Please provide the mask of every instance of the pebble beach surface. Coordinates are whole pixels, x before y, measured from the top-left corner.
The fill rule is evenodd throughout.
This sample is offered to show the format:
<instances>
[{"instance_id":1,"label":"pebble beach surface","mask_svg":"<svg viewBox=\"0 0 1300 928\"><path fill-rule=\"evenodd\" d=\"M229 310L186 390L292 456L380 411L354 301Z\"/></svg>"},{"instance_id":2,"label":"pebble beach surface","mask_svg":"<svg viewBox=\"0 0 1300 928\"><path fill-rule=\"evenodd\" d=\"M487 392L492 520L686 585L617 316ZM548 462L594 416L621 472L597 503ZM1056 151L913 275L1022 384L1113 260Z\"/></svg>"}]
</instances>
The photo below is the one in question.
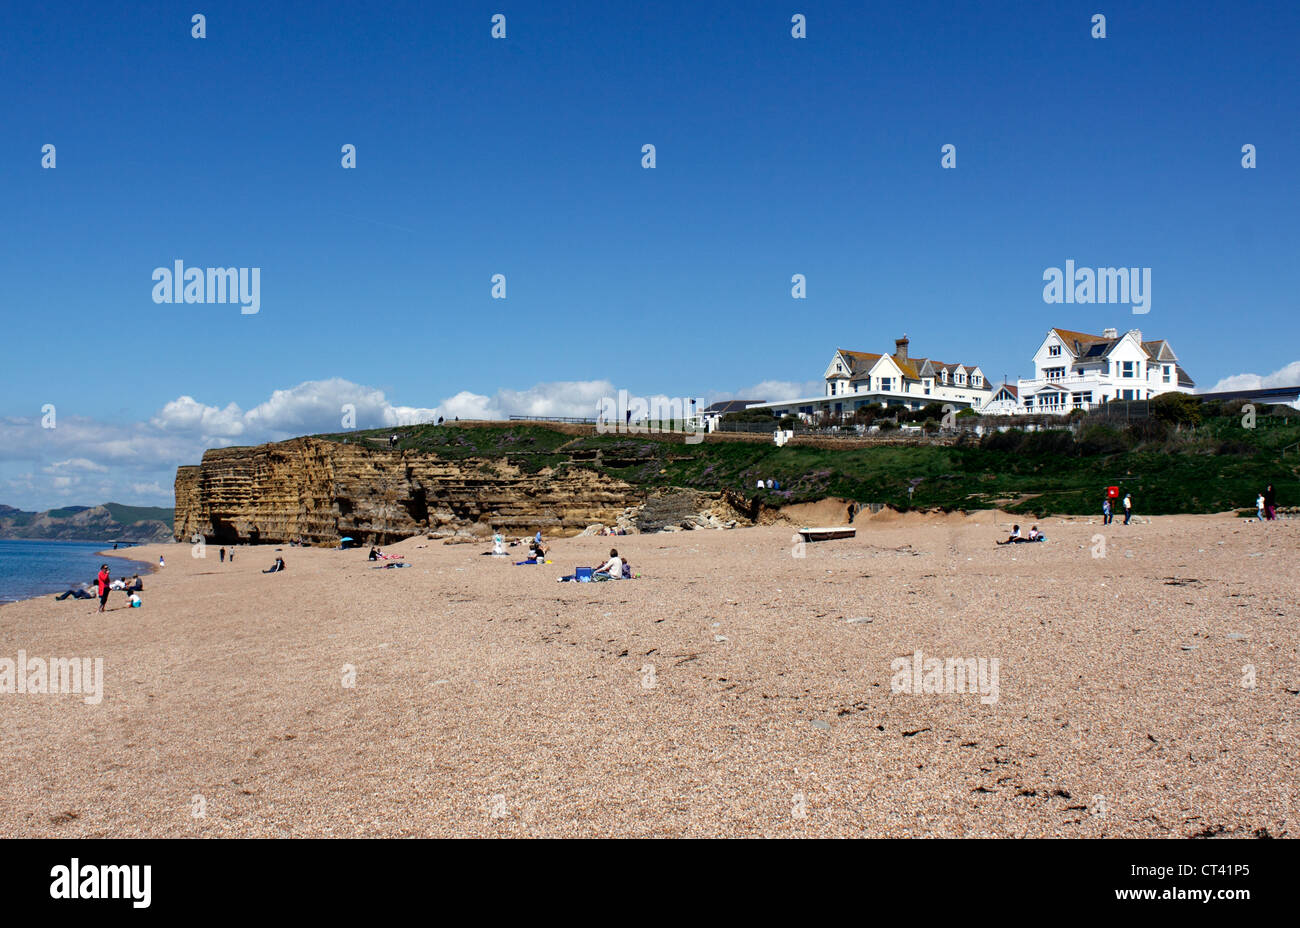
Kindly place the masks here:
<instances>
[{"instance_id":1,"label":"pebble beach surface","mask_svg":"<svg viewBox=\"0 0 1300 928\"><path fill-rule=\"evenodd\" d=\"M280 547L288 570L266 575L276 547L242 547L234 564L190 556L189 545L147 545L130 553L168 566L147 578L141 610L115 592L103 616L90 601L39 599L0 606L0 656L103 658L103 701L91 706L78 694L0 693L0 835L33 837L498 836L1292 836L1300 833L1299 522L1255 523L1227 516L1162 516L1127 526L1086 519L1040 521L1048 543L995 547L1011 523L999 513L860 519L857 537L796 546L790 526L554 540L551 565L516 566L477 547L414 539L389 547L413 566L383 571L357 551ZM997 659L997 692L899 692L898 659ZM594 584L556 583L576 566L598 564L615 545L642 578Z\"/></svg>"}]
</instances>

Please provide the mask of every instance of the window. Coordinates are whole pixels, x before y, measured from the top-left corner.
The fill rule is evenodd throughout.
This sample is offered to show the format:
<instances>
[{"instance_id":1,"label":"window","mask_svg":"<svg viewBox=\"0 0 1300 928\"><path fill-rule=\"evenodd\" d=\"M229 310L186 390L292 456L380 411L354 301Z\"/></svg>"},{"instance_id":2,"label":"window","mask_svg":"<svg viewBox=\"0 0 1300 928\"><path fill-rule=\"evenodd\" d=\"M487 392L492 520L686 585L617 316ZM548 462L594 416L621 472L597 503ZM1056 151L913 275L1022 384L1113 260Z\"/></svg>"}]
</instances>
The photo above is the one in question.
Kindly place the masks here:
<instances>
[{"instance_id":1,"label":"window","mask_svg":"<svg viewBox=\"0 0 1300 928\"><path fill-rule=\"evenodd\" d=\"M883 391L890 391L892 388L892 378L886 377L879 378L880 388Z\"/></svg>"},{"instance_id":2,"label":"window","mask_svg":"<svg viewBox=\"0 0 1300 928\"><path fill-rule=\"evenodd\" d=\"M1091 405L1092 401L1092 396L1091 391L1077 392L1072 394L1072 404L1074 408L1079 409L1084 408Z\"/></svg>"},{"instance_id":3,"label":"window","mask_svg":"<svg viewBox=\"0 0 1300 928\"><path fill-rule=\"evenodd\" d=\"M959 385L965 385L966 375L963 373L959 372L955 375L956 383Z\"/></svg>"},{"instance_id":4,"label":"window","mask_svg":"<svg viewBox=\"0 0 1300 928\"><path fill-rule=\"evenodd\" d=\"M1048 368L1044 370L1045 378L1050 381L1063 379L1065 371L1064 367L1056 367L1052 368Z\"/></svg>"},{"instance_id":5,"label":"window","mask_svg":"<svg viewBox=\"0 0 1300 928\"><path fill-rule=\"evenodd\" d=\"M1121 371L1120 376L1124 378L1131 378L1135 376L1135 362L1129 361L1121 362Z\"/></svg>"},{"instance_id":6,"label":"window","mask_svg":"<svg viewBox=\"0 0 1300 928\"><path fill-rule=\"evenodd\" d=\"M1172 375L1172 365L1163 365L1163 381L1170 384Z\"/></svg>"},{"instance_id":7,"label":"window","mask_svg":"<svg viewBox=\"0 0 1300 928\"><path fill-rule=\"evenodd\" d=\"M1053 345L1049 347L1049 357L1059 357L1061 353L1061 345Z\"/></svg>"},{"instance_id":8,"label":"window","mask_svg":"<svg viewBox=\"0 0 1300 928\"><path fill-rule=\"evenodd\" d=\"M843 367L842 363L837 363L836 366L836 371L839 372L843 372Z\"/></svg>"},{"instance_id":9,"label":"window","mask_svg":"<svg viewBox=\"0 0 1300 928\"><path fill-rule=\"evenodd\" d=\"M946 369L940 371L940 377L941 383L946 385L948 377Z\"/></svg>"},{"instance_id":10,"label":"window","mask_svg":"<svg viewBox=\"0 0 1300 928\"><path fill-rule=\"evenodd\" d=\"M982 387L983 383L981 375L975 374L977 375L973 375L971 381L973 386L978 387Z\"/></svg>"},{"instance_id":11,"label":"window","mask_svg":"<svg viewBox=\"0 0 1300 928\"><path fill-rule=\"evenodd\" d=\"M1033 408L1034 404L1034 400L1033 397L1026 397L1024 401L1024 406L1028 409Z\"/></svg>"}]
</instances>

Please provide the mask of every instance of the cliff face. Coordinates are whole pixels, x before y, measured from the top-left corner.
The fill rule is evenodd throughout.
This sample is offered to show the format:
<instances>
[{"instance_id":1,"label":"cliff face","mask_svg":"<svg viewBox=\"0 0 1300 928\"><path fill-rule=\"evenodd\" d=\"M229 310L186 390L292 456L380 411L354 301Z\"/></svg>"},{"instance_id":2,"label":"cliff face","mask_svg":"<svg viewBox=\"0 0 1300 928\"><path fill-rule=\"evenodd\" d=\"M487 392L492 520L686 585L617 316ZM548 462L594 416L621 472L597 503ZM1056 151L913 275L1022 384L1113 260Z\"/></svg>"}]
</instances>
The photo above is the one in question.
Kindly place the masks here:
<instances>
[{"instance_id":1,"label":"cliff face","mask_svg":"<svg viewBox=\"0 0 1300 928\"><path fill-rule=\"evenodd\" d=\"M309 438L252 447L207 450L200 465L179 467L176 478L174 538L182 541L200 533L211 543L311 541L331 544L348 535L362 543L386 543L426 532L495 527L508 534L530 534L540 528L549 535L573 535L592 523L614 524L624 509L642 503L644 495L628 484L588 471L570 470L556 476L549 468L532 474L502 460L469 459L447 460L422 452L388 451Z\"/></svg>"}]
</instances>

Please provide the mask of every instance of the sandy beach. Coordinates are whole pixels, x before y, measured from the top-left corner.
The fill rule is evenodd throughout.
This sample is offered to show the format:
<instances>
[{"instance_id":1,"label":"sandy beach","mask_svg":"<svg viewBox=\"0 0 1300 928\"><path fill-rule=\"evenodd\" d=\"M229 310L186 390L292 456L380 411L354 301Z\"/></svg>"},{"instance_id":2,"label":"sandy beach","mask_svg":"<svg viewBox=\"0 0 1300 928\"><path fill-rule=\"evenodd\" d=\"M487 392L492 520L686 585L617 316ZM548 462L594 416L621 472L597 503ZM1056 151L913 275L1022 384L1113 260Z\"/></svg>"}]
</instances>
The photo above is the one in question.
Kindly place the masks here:
<instances>
[{"instance_id":1,"label":"sandy beach","mask_svg":"<svg viewBox=\"0 0 1300 928\"><path fill-rule=\"evenodd\" d=\"M1084 519L1039 522L1050 542L995 548L1010 524L1004 515L900 516L861 517L856 538L793 546L791 526L555 540L552 565L516 567L473 546L412 539L390 547L413 566L377 571L362 551L281 548L288 570L266 575L275 547L240 548L235 564L191 557L188 544L133 548L129 554L168 564L145 579L144 609L130 610L119 592L100 616L92 602L42 599L0 606L0 656L103 658L104 699L92 706L76 694L1 694L0 835L36 837L143 836L1294 836L1300 807L1300 689L1296 581L1300 568L1300 522L1250 523L1227 516L1167 516L1128 526ZM896 693L895 659L925 657L998 660L996 700L973 693ZM594 584L556 583L577 565L598 563L616 545L642 579Z\"/></svg>"}]
</instances>

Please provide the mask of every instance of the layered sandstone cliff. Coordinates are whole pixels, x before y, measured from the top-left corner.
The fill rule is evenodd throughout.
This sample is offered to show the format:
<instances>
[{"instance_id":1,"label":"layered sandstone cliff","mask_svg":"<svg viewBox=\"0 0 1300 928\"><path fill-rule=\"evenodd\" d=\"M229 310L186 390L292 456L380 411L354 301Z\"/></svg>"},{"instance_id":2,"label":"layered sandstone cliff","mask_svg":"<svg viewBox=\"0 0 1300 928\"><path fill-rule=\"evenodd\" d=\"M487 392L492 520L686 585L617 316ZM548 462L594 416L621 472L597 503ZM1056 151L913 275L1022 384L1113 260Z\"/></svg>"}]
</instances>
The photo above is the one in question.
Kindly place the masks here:
<instances>
[{"instance_id":1,"label":"layered sandstone cliff","mask_svg":"<svg viewBox=\"0 0 1300 928\"><path fill-rule=\"evenodd\" d=\"M588 470L545 468L532 474L502 459L444 459L425 452L384 450L311 438L255 446L207 450L200 465L179 467L175 483L175 538L184 541L199 533L212 543L305 541L330 544L347 535L362 543L385 543L427 532L493 527L508 534L530 534L539 528L549 535L574 535L593 523L615 524L625 509L644 502L644 493L631 485Z\"/></svg>"}]
</instances>

